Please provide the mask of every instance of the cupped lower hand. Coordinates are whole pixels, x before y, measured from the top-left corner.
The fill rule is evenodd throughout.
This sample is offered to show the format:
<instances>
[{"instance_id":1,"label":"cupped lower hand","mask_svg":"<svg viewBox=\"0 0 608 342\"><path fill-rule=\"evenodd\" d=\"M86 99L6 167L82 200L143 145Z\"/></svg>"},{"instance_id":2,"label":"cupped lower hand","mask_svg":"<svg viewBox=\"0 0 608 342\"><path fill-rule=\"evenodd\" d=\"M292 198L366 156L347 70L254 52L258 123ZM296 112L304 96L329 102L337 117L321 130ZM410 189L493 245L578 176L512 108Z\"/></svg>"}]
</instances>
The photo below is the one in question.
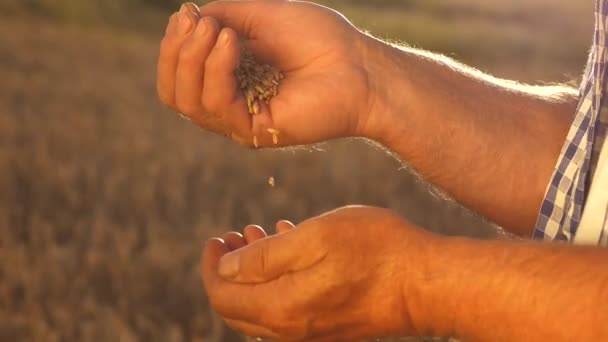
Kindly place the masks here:
<instances>
[{"instance_id":1,"label":"cupped lower hand","mask_svg":"<svg viewBox=\"0 0 608 342\"><path fill-rule=\"evenodd\" d=\"M437 237L418 229L388 210L368 207L346 207L307 221L295 227L279 228L280 234L267 237L261 228L248 227L244 233L252 238L233 236L208 241L203 258L203 279L212 306L232 328L251 336L268 338L280 341L351 341L358 339L416 335L421 327L417 326L421 319L412 308L415 301L417 279L422 272L418 269L426 257L426 249Z\"/></svg>"},{"instance_id":2,"label":"cupped lower hand","mask_svg":"<svg viewBox=\"0 0 608 342\"><path fill-rule=\"evenodd\" d=\"M170 20L162 42L158 66L158 91L162 102L206 129L232 138L246 145L251 145L254 135L262 146L274 146L268 127L279 131L279 146L315 143L340 137L363 135L369 104L369 77L365 65L365 53L366 37L339 13L316 4L296 1L275 0L259 1L215 1L200 8L187 3ZM262 61L280 69L287 76L281 82L279 93L268 105L262 104L261 113L252 117L248 112L247 104L238 87L234 73L238 65L243 44Z\"/></svg>"}]
</instances>

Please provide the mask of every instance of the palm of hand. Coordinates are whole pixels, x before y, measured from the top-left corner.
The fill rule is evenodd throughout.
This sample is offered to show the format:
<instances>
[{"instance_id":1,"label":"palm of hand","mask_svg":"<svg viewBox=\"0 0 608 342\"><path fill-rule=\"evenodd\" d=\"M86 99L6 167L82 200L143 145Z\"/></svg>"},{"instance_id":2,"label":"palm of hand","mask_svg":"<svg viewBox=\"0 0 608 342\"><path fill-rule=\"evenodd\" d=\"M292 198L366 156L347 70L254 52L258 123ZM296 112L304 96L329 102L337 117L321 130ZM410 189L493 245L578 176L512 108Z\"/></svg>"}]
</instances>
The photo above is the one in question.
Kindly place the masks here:
<instances>
[{"instance_id":1,"label":"palm of hand","mask_svg":"<svg viewBox=\"0 0 608 342\"><path fill-rule=\"evenodd\" d=\"M274 98L261 114L253 117L252 127L254 135L259 135L261 145L270 145L271 137L264 133L264 128L272 127L281 131L281 144L288 145L313 143L332 138L357 135L360 113L367 109L367 76L361 61L359 45L362 34L353 27L347 20L336 12L314 4L291 2L260 2L258 6L251 9L247 19L236 30L247 38L246 46L263 61L276 66L286 75L280 86L279 95ZM223 21L229 24L233 19L228 17Z\"/></svg>"},{"instance_id":2,"label":"palm of hand","mask_svg":"<svg viewBox=\"0 0 608 342\"><path fill-rule=\"evenodd\" d=\"M323 68L312 64L309 68L289 72L281 87L279 95L270 102L270 117L274 127L281 131L284 136L283 143L290 144L304 144L313 143L336 137L351 136L356 134L358 127L358 111L364 107L364 96L357 95L365 93L363 81L364 76L346 66L333 64Z\"/></svg>"},{"instance_id":3,"label":"palm of hand","mask_svg":"<svg viewBox=\"0 0 608 342\"><path fill-rule=\"evenodd\" d=\"M402 287L410 273L402 258L403 250L414 250L414 244L429 238L387 210L362 207L352 207L338 210L310 220L270 238L248 241L252 245L230 242L234 237L226 239L229 245L238 246L227 258L233 261L237 258L240 264L239 268L223 267L233 263L224 258L218 274L226 278L222 281L216 274L220 255L227 252L216 246L218 255L211 258L213 248L207 248L204 275L208 292L218 311L233 328L250 334L281 339L303 340L309 338L323 338L327 340L358 339L369 337L408 334L415 330L402 301ZM305 243L307 252L300 250ZM231 305L236 301L244 305ZM252 325L260 328L251 330ZM379 238L370 238L371 234Z\"/></svg>"}]
</instances>

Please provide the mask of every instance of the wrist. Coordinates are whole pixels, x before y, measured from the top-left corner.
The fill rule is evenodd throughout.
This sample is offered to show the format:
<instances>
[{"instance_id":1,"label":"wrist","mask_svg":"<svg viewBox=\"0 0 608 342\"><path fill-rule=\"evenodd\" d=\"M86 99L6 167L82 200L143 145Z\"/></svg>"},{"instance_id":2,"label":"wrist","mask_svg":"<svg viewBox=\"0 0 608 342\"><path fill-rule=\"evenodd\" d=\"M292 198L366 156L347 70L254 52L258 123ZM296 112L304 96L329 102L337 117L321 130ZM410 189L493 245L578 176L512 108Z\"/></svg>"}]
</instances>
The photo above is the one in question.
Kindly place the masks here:
<instances>
[{"instance_id":1,"label":"wrist","mask_svg":"<svg viewBox=\"0 0 608 342\"><path fill-rule=\"evenodd\" d=\"M416 336L444 336L444 323L438 324L436 313L438 305L437 290L429 287L435 287L436 280L439 275L436 265L437 252L439 252L444 238L440 236L435 236L431 239L425 239L415 258L412 258L410 253L404 253L408 256L404 261L411 270L403 283L403 291L402 296L409 319ZM417 260L413 263L410 261L413 259Z\"/></svg>"},{"instance_id":2,"label":"wrist","mask_svg":"<svg viewBox=\"0 0 608 342\"><path fill-rule=\"evenodd\" d=\"M462 333L459 318L463 317L462 302L470 309L479 307L474 301L477 284L466 271L467 264L475 258L475 253L468 253L476 248L471 246L472 240L464 238L439 236L435 236L432 240L427 242L425 252L416 263L416 271L410 282L404 288L404 295L413 325L420 336L453 337L459 337ZM465 293L469 294L464 298Z\"/></svg>"},{"instance_id":3,"label":"wrist","mask_svg":"<svg viewBox=\"0 0 608 342\"><path fill-rule=\"evenodd\" d=\"M404 112L412 112L408 107L412 104L408 99L412 92L413 88L407 73L407 52L374 37L363 34L363 42L361 50L363 65L368 81L368 88L367 105L360 111L357 135L366 138L376 141L390 148L391 142L397 135L403 140L403 130L407 128L403 126Z\"/></svg>"}]
</instances>

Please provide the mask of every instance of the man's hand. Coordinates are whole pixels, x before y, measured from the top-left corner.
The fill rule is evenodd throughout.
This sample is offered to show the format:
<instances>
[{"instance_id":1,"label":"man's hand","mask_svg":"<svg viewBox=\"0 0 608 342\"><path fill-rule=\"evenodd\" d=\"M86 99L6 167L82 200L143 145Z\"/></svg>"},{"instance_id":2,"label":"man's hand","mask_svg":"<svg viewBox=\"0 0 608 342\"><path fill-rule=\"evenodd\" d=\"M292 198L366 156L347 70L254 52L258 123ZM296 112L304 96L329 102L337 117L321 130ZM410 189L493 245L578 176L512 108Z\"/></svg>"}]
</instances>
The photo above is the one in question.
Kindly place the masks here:
<instances>
[{"instance_id":1,"label":"man's hand","mask_svg":"<svg viewBox=\"0 0 608 342\"><path fill-rule=\"evenodd\" d=\"M413 288L421 274L418 270L427 258L425 252L438 237L415 228L388 210L364 207L348 207L307 221L294 228L284 222L277 227L280 234L267 238L260 228L248 227L245 231L245 238L235 233L226 234L223 240L215 239L208 242L203 259L203 278L212 305L230 326L248 335L290 341L350 341L364 338L420 334L419 317L414 318L409 305L419 291Z\"/></svg>"},{"instance_id":2,"label":"man's hand","mask_svg":"<svg viewBox=\"0 0 608 342\"><path fill-rule=\"evenodd\" d=\"M361 46L365 36L337 12L315 4L293 1L274 0L270 1L218 1L200 8L200 21L197 7L192 4L185 5L180 12L172 16L162 43L158 67L158 90L161 100L168 106L185 115L203 128L231 137L240 142L250 145L255 134L262 146L272 146L272 135L266 131L270 127L280 131L279 144L284 145L308 144L346 136L361 135L361 126L368 108L368 76L364 65ZM242 44L262 61L274 65L286 75L280 86L279 95L261 108L261 114L252 117L248 112L246 103L238 88L234 74L239 62Z\"/></svg>"},{"instance_id":3,"label":"man's hand","mask_svg":"<svg viewBox=\"0 0 608 342\"><path fill-rule=\"evenodd\" d=\"M172 17L162 43L158 71L158 91L164 103L187 116L202 127L230 137L243 144L252 145L254 135L262 146L273 146L272 135L266 130L271 127L280 131L279 142L282 146L312 143L347 136L362 136L379 142L411 165L427 180L436 185L462 204L515 233L528 236L534 228L545 192L578 103L577 91L562 87L532 87L490 77L444 57L409 48L398 48L361 33L337 12L315 4L280 0L254 1L215 1L199 9L191 3ZM241 44L238 38L244 38L244 45L262 60L283 70L287 77L282 82L279 95L262 108L262 114L251 117L237 86L234 72L239 62Z\"/></svg>"},{"instance_id":4,"label":"man's hand","mask_svg":"<svg viewBox=\"0 0 608 342\"><path fill-rule=\"evenodd\" d=\"M289 221L277 224L278 234L269 238L261 227L248 226L243 235L230 233L208 242L203 258L203 278L212 305L230 326L249 335L269 338L279 341L345 341L392 336L455 336L471 341L608 341L608 310L604 307L608 297L608 249L512 241L485 241L437 236L415 228L387 210L363 207L349 207L309 220L295 227Z\"/></svg>"}]
</instances>

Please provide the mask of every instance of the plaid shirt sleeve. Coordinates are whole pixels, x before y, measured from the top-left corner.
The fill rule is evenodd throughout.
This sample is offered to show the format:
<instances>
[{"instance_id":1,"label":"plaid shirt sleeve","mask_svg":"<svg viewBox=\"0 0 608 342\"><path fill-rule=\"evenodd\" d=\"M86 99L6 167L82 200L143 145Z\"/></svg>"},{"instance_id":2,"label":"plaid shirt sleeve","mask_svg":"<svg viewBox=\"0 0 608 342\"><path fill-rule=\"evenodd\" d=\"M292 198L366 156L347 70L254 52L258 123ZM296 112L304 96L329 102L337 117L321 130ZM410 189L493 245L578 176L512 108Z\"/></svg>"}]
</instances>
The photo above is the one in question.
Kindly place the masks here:
<instances>
[{"instance_id":1,"label":"plaid shirt sleeve","mask_svg":"<svg viewBox=\"0 0 608 342\"><path fill-rule=\"evenodd\" d=\"M608 58L608 0L596 0L596 6L595 17L596 21L593 45L590 55L588 66L583 79L580 90L580 100L574 120L561 153L543 202L533 238L560 241L573 241L580 223L588 189L588 180L592 179L592 174L595 168L605 134L605 110L603 111L606 87Z\"/></svg>"}]
</instances>

